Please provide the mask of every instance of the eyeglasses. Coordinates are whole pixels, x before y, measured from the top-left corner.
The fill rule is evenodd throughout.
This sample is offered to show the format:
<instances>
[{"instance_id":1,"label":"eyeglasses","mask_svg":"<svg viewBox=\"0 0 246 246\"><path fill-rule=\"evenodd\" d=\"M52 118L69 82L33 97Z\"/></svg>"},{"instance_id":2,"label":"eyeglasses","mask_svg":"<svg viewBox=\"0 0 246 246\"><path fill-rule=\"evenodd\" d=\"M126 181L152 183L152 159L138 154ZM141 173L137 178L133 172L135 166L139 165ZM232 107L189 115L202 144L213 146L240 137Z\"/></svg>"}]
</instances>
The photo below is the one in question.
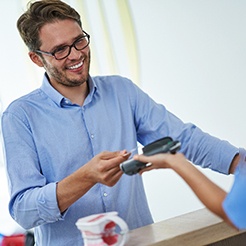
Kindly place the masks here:
<instances>
[{"instance_id":1,"label":"eyeglasses","mask_svg":"<svg viewBox=\"0 0 246 246\"><path fill-rule=\"evenodd\" d=\"M86 35L84 35L75 40L71 45L65 45L57 48L52 52L47 52L39 50L35 50L35 52L46 55L53 56L56 60L60 60L64 59L69 56L73 47L77 50L79 51L84 49L89 45L90 41L90 35L84 31L82 32Z\"/></svg>"}]
</instances>

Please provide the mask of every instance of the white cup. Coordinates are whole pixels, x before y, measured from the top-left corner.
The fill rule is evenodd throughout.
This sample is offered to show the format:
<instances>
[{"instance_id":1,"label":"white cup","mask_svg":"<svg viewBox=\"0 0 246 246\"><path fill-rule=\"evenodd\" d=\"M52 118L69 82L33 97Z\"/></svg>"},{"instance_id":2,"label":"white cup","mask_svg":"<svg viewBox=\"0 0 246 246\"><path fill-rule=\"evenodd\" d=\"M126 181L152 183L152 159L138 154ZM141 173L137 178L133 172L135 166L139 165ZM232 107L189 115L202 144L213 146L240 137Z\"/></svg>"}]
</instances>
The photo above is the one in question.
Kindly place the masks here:
<instances>
[{"instance_id":1,"label":"white cup","mask_svg":"<svg viewBox=\"0 0 246 246\"><path fill-rule=\"evenodd\" d=\"M81 231L85 246L104 246L108 245L115 246L123 246L128 239L128 227L126 223L123 219L119 217L117 212L113 212L103 213L91 215L80 219L76 222L77 228ZM115 229L117 225L121 230L119 234L115 233Z\"/></svg>"}]
</instances>

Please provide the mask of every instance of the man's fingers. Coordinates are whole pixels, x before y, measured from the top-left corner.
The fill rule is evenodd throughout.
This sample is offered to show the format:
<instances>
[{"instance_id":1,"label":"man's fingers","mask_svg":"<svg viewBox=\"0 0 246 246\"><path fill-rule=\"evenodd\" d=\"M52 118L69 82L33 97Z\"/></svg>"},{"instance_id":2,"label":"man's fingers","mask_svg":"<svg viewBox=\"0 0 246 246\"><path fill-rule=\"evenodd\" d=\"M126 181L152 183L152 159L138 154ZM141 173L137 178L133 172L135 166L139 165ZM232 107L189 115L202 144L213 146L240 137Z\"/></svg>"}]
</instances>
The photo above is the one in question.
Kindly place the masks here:
<instances>
[{"instance_id":1,"label":"man's fingers","mask_svg":"<svg viewBox=\"0 0 246 246\"><path fill-rule=\"evenodd\" d=\"M111 159L115 157L120 157L118 156L124 157L124 159L127 157L129 157L130 153L129 153L125 150L121 150L123 151L116 151L112 152L108 151L105 151L101 153L102 159L107 160Z\"/></svg>"}]
</instances>

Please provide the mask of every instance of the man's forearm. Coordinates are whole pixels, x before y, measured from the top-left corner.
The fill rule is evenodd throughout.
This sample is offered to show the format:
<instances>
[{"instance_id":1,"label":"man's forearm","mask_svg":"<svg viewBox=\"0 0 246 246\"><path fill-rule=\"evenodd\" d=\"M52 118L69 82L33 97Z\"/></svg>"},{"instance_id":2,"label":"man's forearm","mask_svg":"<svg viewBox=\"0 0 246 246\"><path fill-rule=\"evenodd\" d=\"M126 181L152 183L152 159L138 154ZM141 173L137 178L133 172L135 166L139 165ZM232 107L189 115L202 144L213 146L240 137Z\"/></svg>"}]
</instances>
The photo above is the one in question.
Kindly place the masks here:
<instances>
[{"instance_id":1,"label":"man's forearm","mask_svg":"<svg viewBox=\"0 0 246 246\"><path fill-rule=\"evenodd\" d=\"M81 168L72 174L61 181L57 183L57 196L58 206L62 214L62 212L63 212L71 205L86 193L95 183L94 183L87 178L82 169L85 169L85 167L81 167Z\"/></svg>"}]
</instances>

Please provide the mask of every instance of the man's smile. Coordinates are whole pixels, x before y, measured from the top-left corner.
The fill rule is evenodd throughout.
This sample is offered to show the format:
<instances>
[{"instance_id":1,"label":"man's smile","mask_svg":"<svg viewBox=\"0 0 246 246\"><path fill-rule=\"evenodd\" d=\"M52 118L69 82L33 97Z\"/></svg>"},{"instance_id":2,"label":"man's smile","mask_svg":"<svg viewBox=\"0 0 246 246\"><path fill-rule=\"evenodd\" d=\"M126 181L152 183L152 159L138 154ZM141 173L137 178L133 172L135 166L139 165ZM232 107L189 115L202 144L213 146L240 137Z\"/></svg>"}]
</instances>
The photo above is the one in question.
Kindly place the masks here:
<instances>
[{"instance_id":1,"label":"man's smile","mask_svg":"<svg viewBox=\"0 0 246 246\"><path fill-rule=\"evenodd\" d=\"M81 62L75 65L68 67L69 70L77 69L82 66L84 62L82 60Z\"/></svg>"}]
</instances>

